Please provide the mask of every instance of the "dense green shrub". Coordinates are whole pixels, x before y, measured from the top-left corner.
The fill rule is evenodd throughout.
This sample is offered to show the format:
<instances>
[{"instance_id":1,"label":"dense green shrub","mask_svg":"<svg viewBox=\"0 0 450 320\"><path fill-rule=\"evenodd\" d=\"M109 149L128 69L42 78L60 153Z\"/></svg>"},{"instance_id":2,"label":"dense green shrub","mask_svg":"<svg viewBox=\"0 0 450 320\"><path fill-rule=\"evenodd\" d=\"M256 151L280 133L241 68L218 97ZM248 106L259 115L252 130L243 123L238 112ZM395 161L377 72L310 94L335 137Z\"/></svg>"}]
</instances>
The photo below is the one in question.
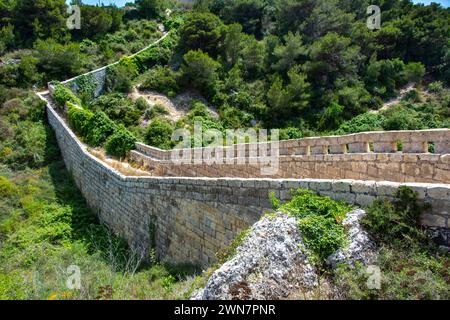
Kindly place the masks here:
<instances>
[{"instance_id":1,"label":"dense green shrub","mask_svg":"<svg viewBox=\"0 0 450 320\"><path fill-rule=\"evenodd\" d=\"M56 83L54 89L53 98L60 107L64 107L67 101L77 105L81 105L81 101L70 89L63 85L59 83Z\"/></svg>"},{"instance_id":2,"label":"dense green shrub","mask_svg":"<svg viewBox=\"0 0 450 320\"><path fill-rule=\"evenodd\" d=\"M378 113L365 113L355 117L352 119L341 124L338 130L336 130L336 134L340 135L345 134L362 132L371 131L378 131L383 130L383 125L385 120L384 116Z\"/></svg>"},{"instance_id":3,"label":"dense green shrub","mask_svg":"<svg viewBox=\"0 0 450 320\"><path fill-rule=\"evenodd\" d=\"M304 136L302 131L301 130L301 129L293 127L289 127L281 129L280 128L279 135L279 139L281 140L298 139L303 137Z\"/></svg>"},{"instance_id":4,"label":"dense green shrub","mask_svg":"<svg viewBox=\"0 0 450 320\"><path fill-rule=\"evenodd\" d=\"M342 264L334 273L333 281L341 293L340 299L448 299L450 293L448 289L450 278L448 271L450 260L450 255L438 249L436 245L432 244L419 223L419 216L423 208L417 204L417 194L407 187L400 187L397 192L393 201L383 200L377 200L366 210L367 214L362 221L379 245L378 253L374 265L380 266L382 274L380 288L370 289L367 285L370 275L367 271L367 266L360 264L353 266Z\"/></svg>"},{"instance_id":5,"label":"dense green shrub","mask_svg":"<svg viewBox=\"0 0 450 320\"><path fill-rule=\"evenodd\" d=\"M425 129L425 126L420 115L414 110L408 109L399 105L389 109L382 114L385 118L383 125L383 130L416 130Z\"/></svg>"},{"instance_id":6,"label":"dense green shrub","mask_svg":"<svg viewBox=\"0 0 450 320\"><path fill-rule=\"evenodd\" d=\"M184 50L184 52L191 50L201 50L213 56L217 55L217 48L221 35L223 23L217 16L208 12L193 12L187 16L185 21L180 29L180 43Z\"/></svg>"},{"instance_id":7,"label":"dense green shrub","mask_svg":"<svg viewBox=\"0 0 450 320\"><path fill-rule=\"evenodd\" d=\"M92 74L88 74L80 77L76 79L77 91L78 96L79 96L84 104L88 104L94 97L95 91L98 85L96 81L94 76Z\"/></svg>"},{"instance_id":8,"label":"dense green shrub","mask_svg":"<svg viewBox=\"0 0 450 320\"><path fill-rule=\"evenodd\" d=\"M11 182L5 177L0 176L0 195L3 199L4 196L5 198L11 196L17 192L17 189L13 183Z\"/></svg>"},{"instance_id":9,"label":"dense green shrub","mask_svg":"<svg viewBox=\"0 0 450 320\"><path fill-rule=\"evenodd\" d=\"M323 197L316 194L313 191L304 189L293 191L293 199L279 207L280 211L294 216L299 219L299 227L302 233L306 247L313 255L313 259L318 263L322 263L328 256L339 248L345 245L346 234L342 222L346 214L351 211L351 207L341 202L333 200L328 197Z\"/></svg>"},{"instance_id":10,"label":"dense green shrub","mask_svg":"<svg viewBox=\"0 0 450 320\"><path fill-rule=\"evenodd\" d=\"M95 112L102 111L111 119L126 126L131 126L136 125L141 115L141 111L135 105L132 100L125 95L120 93L111 93L100 96L96 99L90 104L90 108Z\"/></svg>"},{"instance_id":11,"label":"dense green shrub","mask_svg":"<svg viewBox=\"0 0 450 320\"><path fill-rule=\"evenodd\" d=\"M422 99L421 95L419 91L415 89L414 89L407 92L402 99L402 100L412 102L417 103L422 101Z\"/></svg>"},{"instance_id":12,"label":"dense green shrub","mask_svg":"<svg viewBox=\"0 0 450 320\"><path fill-rule=\"evenodd\" d=\"M293 198L281 207L282 211L296 216L300 218L312 215L318 215L334 219L337 222L341 222L352 207L347 206L345 203L333 200L329 197L318 196L316 193L310 190L300 189L293 192Z\"/></svg>"},{"instance_id":13,"label":"dense green shrub","mask_svg":"<svg viewBox=\"0 0 450 320\"><path fill-rule=\"evenodd\" d=\"M172 124L168 121L163 119L156 119L147 127L146 138L146 143L152 146L157 147L163 149L170 149L174 146L174 142L171 139L174 128Z\"/></svg>"},{"instance_id":14,"label":"dense green shrub","mask_svg":"<svg viewBox=\"0 0 450 320\"><path fill-rule=\"evenodd\" d=\"M34 93L25 91L18 92L14 89L8 89L4 98L8 100L0 106L0 164L3 164L15 170L22 170L26 168L38 168L43 166L54 160L60 154L55 140L54 134L50 127L45 124L45 108L46 104L38 97Z\"/></svg>"},{"instance_id":15,"label":"dense green shrub","mask_svg":"<svg viewBox=\"0 0 450 320\"><path fill-rule=\"evenodd\" d=\"M152 119L158 116L162 115L166 115L169 113L164 106L157 104L152 107L146 110L146 111L144 114L144 118L147 120Z\"/></svg>"},{"instance_id":16,"label":"dense green shrub","mask_svg":"<svg viewBox=\"0 0 450 320\"><path fill-rule=\"evenodd\" d=\"M123 126L119 126L119 127L107 140L105 144L105 148L108 154L118 157L123 157L131 150L135 148L136 138L127 130Z\"/></svg>"},{"instance_id":17,"label":"dense green shrub","mask_svg":"<svg viewBox=\"0 0 450 320\"><path fill-rule=\"evenodd\" d=\"M109 67L106 72L105 87L106 91L111 92L117 91L124 93L129 93L132 88L132 81L134 77L135 73L135 68L125 65L120 64Z\"/></svg>"},{"instance_id":18,"label":"dense green shrub","mask_svg":"<svg viewBox=\"0 0 450 320\"><path fill-rule=\"evenodd\" d=\"M140 97L135 101L135 105L138 110L143 111L147 110L150 106L146 99L144 97Z\"/></svg>"},{"instance_id":19,"label":"dense green shrub","mask_svg":"<svg viewBox=\"0 0 450 320\"><path fill-rule=\"evenodd\" d=\"M181 68L184 82L187 87L191 87L198 90L207 97L213 97L217 88L218 74L218 70L220 67L219 63L200 50L196 51L190 51L183 56L184 62Z\"/></svg>"},{"instance_id":20,"label":"dense green shrub","mask_svg":"<svg viewBox=\"0 0 450 320\"><path fill-rule=\"evenodd\" d=\"M144 72L156 66L161 65L165 65L169 60L171 56L172 52L171 48L163 47L162 48L161 43L159 45L150 47L144 51L133 57L133 60L138 69L140 73Z\"/></svg>"},{"instance_id":21,"label":"dense green shrub","mask_svg":"<svg viewBox=\"0 0 450 320\"><path fill-rule=\"evenodd\" d=\"M72 104L68 104L69 106L68 113L68 117L69 123L74 130L78 134L82 137L85 137L88 133L88 125L90 121L94 114L90 111L74 105Z\"/></svg>"},{"instance_id":22,"label":"dense green shrub","mask_svg":"<svg viewBox=\"0 0 450 320\"><path fill-rule=\"evenodd\" d=\"M408 82L411 82L419 84L421 83L426 71L425 67L422 63L418 62L409 62L405 67L405 77Z\"/></svg>"},{"instance_id":23,"label":"dense green shrub","mask_svg":"<svg viewBox=\"0 0 450 320\"><path fill-rule=\"evenodd\" d=\"M320 215L310 215L299 220L299 227L302 233L306 247L313 252L318 262L324 261L334 252L345 245L346 235L345 230L342 224L337 223L331 219Z\"/></svg>"},{"instance_id":24,"label":"dense green shrub","mask_svg":"<svg viewBox=\"0 0 450 320\"><path fill-rule=\"evenodd\" d=\"M177 74L169 67L165 67L157 66L144 74L142 84L141 82L140 89L143 90L154 90L165 94L170 97L175 96L179 89L177 82Z\"/></svg>"},{"instance_id":25,"label":"dense green shrub","mask_svg":"<svg viewBox=\"0 0 450 320\"><path fill-rule=\"evenodd\" d=\"M87 142L94 147L102 145L107 139L110 136L116 131L117 125L111 120L108 117L104 112L98 112L93 115L88 121L86 129L87 133L86 138Z\"/></svg>"},{"instance_id":26,"label":"dense green shrub","mask_svg":"<svg viewBox=\"0 0 450 320\"><path fill-rule=\"evenodd\" d=\"M373 233L378 239L387 242L415 240L420 239L421 241L425 240L424 234L420 226L419 219L421 208L417 203L417 194L408 187L402 186L397 191L393 202L386 200L376 200L367 210L367 214L362 221Z\"/></svg>"},{"instance_id":27,"label":"dense green shrub","mask_svg":"<svg viewBox=\"0 0 450 320\"><path fill-rule=\"evenodd\" d=\"M436 93L441 93L444 89L443 83L440 81L436 81L429 84L428 87L429 92Z\"/></svg>"}]
</instances>

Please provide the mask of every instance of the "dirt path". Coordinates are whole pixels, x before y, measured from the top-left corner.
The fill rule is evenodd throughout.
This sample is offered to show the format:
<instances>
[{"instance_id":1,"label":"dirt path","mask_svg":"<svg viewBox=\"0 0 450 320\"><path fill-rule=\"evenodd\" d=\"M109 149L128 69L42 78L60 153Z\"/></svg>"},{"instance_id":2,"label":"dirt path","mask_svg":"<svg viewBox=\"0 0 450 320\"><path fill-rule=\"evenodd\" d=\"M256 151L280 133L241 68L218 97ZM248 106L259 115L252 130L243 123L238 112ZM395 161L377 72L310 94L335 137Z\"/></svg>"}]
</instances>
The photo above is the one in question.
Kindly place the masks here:
<instances>
[{"instance_id":1,"label":"dirt path","mask_svg":"<svg viewBox=\"0 0 450 320\"><path fill-rule=\"evenodd\" d=\"M154 91L140 91L137 87L134 87L129 95L130 98L134 101L141 97L145 99L149 104L152 107L156 105L162 105L166 109L168 113L166 116L169 119L176 122L182 118L188 113L190 109L190 105L192 100L198 100L207 105L208 105L207 101L202 97L194 93L190 92L184 92L180 94L173 98L169 98L165 95ZM214 118L218 118L218 114L216 110L212 109L209 105L209 110Z\"/></svg>"},{"instance_id":2,"label":"dirt path","mask_svg":"<svg viewBox=\"0 0 450 320\"><path fill-rule=\"evenodd\" d=\"M399 94L397 97L386 102L385 102L381 108L377 110L373 110L369 112L375 113L379 113L380 111L384 111L401 102L401 101L406 94L411 91L415 89L414 84L408 84L407 86L400 90Z\"/></svg>"}]
</instances>

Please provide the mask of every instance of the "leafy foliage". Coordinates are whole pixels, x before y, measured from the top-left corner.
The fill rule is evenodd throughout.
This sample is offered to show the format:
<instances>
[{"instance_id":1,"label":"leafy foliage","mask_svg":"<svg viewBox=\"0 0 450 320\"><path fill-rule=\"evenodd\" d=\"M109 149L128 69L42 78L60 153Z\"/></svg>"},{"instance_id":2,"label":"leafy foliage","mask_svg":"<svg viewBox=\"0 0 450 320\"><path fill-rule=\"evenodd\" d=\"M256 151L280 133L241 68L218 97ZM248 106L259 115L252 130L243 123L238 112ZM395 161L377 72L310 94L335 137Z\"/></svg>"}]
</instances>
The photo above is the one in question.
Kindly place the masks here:
<instances>
[{"instance_id":1,"label":"leafy foliage","mask_svg":"<svg viewBox=\"0 0 450 320\"><path fill-rule=\"evenodd\" d=\"M200 50L198 51L190 51L184 55L184 63L182 66L183 79L185 83L194 88L197 89L208 97L212 97L214 94L218 77L217 71L221 65L206 54Z\"/></svg>"},{"instance_id":2,"label":"leafy foliage","mask_svg":"<svg viewBox=\"0 0 450 320\"><path fill-rule=\"evenodd\" d=\"M327 197L321 197L310 190L302 189L293 191L293 199L279 207L280 211L294 216L299 219L299 228L302 233L306 247L310 250L316 263L323 263L327 257L345 244L346 235L344 227L341 223L351 208L347 205L341 202L335 201Z\"/></svg>"},{"instance_id":3,"label":"leafy foliage","mask_svg":"<svg viewBox=\"0 0 450 320\"><path fill-rule=\"evenodd\" d=\"M143 75L143 79L141 84L139 88L142 90L154 90L165 94L170 97L174 97L179 90L177 75L173 70L167 67L157 66L150 70Z\"/></svg>"},{"instance_id":4,"label":"leafy foliage","mask_svg":"<svg viewBox=\"0 0 450 320\"><path fill-rule=\"evenodd\" d=\"M87 130L86 140L90 145L94 146L99 146L103 144L108 138L110 136L116 131L117 125L111 120L108 117L104 112L98 112L93 115L88 121L86 125L86 132Z\"/></svg>"},{"instance_id":5,"label":"leafy foliage","mask_svg":"<svg viewBox=\"0 0 450 320\"><path fill-rule=\"evenodd\" d=\"M395 194L395 198L394 202L377 200L367 209L367 214L364 218L363 223L380 239L386 242L399 241L404 241L410 239L417 239L421 241L425 241L425 237L420 227L419 218L422 209L417 203L417 194L407 187L401 186Z\"/></svg>"},{"instance_id":6,"label":"leafy foliage","mask_svg":"<svg viewBox=\"0 0 450 320\"><path fill-rule=\"evenodd\" d=\"M60 107L64 107L67 102L78 105L81 105L81 101L70 89L63 85L59 83L57 83L54 88L53 98Z\"/></svg>"},{"instance_id":7,"label":"leafy foliage","mask_svg":"<svg viewBox=\"0 0 450 320\"><path fill-rule=\"evenodd\" d=\"M120 93L109 93L101 96L94 100L90 105L90 109L96 112L102 111L112 120L123 125L128 126L136 125L141 115L141 111L135 105L132 100L125 95Z\"/></svg>"},{"instance_id":8,"label":"leafy foliage","mask_svg":"<svg viewBox=\"0 0 450 320\"><path fill-rule=\"evenodd\" d=\"M374 264L381 267L382 276L380 289L369 289L367 285L368 277L366 266L359 264L352 267L344 265L340 266L333 276L333 280L341 292L340 299L448 299L449 295L448 286L450 279L448 268L450 261L449 254L438 250L437 246L430 242L418 220L422 209L417 203L417 195L410 188L400 187L397 192L393 201L375 201L367 210L367 214L362 221L377 241L380 248L378 254L377 259Z\"/></svg>"},{"instance_id":9,"label":"leafy foliage","mask_svg":"<svg viewBox=\"0 0 450 320\"><path fill-rule=\"evenodd\" d=\"M105 148L108 154L118 157L123 157L131 150L135 148L136 138L127 130L123 127L119 127L108 139L105 144Z\"/></svg>"},{"instance_id":10,"label":"leafy foliage","mask_svg":"<svg viewBox=\"0 0 450 320\"><path fill-rule=\"evenodd\" d=\"M175 144L171 140L171 138L174 128L172 124L168 121L163 119L155 119L147 128L146 137L146 141L149 145L157 147L163 149L170 149Z\"/></svg>"}]
</instances>

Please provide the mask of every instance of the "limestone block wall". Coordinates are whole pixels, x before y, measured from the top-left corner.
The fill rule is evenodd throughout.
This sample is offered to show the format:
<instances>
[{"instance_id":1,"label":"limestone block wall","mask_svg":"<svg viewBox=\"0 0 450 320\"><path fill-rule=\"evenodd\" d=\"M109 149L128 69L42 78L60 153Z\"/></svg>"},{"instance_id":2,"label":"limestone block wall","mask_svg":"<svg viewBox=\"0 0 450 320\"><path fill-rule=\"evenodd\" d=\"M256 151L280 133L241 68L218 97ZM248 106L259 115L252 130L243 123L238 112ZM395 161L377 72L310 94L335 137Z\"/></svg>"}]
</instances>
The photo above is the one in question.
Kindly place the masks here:
<instances>
[{"instance_id":1,"label":"limestone block wall","mask_svg":"<svg viewBox=\"0 0 450 320\"><path fill-rule=\"evenodd\" d=\"M98 97L104 92L107 72L108 72L108 69L120 63L119 61L113 63L80 75L62 82L61 83L65 85L69 88L76 94L78 90L78 81L84 78L91 78L95 84L94 97ZM162 37L157 40L139 51L127 57L129 58L134 57L144 52L150 48L156 45L165 39L170 33L170 31L165 33ZM51 92L54 86L50 83L47 86Z\"/></svg>"},{"instance_id":2,"label":"limestone block wall","mask_svg":"<svg viewBox=\"0 0 450 320\"><path fill-rule=\"evenodd\" d=\"M162 259L173 262L191 262L207 266L215 260L216 252L227 246L234 237L257 221L265 211L270 211L269 192L274 192L281 200L290 199L290 190L301 187L315 190L321 194L363 206L367 205L377 198L390 198L401 183L350 180L316 179L221 178L159 177L127 177L114 170L90 154L61 118L48 104L47 109L48 119L55 132L63 158L76 183L89 205L98 215L101 221L110 226L114 232L125 238L131 246L146 252L154 242L158 256ZM405 183L418 192L421 201L432 203L432 210L422 215L422 221L425 225L438 228L449 228L450 184L435 184Z\"/></svg>"},{"instance_id":3,"label":"limestone block wall","mask_svg":"<svg viewBox=\"0 0 450 320\"><path fill-rule=\"evenodd\" d=\"M313 154L305 155L282 155L278 157L278 172L268 175L261 170L262 165L256 162L252 163L250 158L234 158L232 165L228 163L203 163L174 161L170 160L170 153L159 150L153 150L146 146L138 145L137 150L130 153L131 160L144 167L155 175L175 176L235 177L306 178L329 179L353 179L400 182L446 183L450 183L450 154L420 153L374 153Z\"/></svg>"}]
</instances>

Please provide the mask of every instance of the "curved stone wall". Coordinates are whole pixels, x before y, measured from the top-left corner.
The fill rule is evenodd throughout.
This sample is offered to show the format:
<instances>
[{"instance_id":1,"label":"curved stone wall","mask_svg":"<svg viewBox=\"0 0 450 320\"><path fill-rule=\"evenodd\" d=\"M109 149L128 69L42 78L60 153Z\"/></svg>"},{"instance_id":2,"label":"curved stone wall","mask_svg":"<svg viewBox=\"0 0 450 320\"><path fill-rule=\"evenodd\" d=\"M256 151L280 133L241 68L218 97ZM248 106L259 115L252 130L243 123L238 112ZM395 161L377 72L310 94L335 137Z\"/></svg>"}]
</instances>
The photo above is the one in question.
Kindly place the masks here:
<instances>
[{"instance_id":1,"label":"curved stone wall","mask_svg":"<svg viewBox=\"0 0 450 320\"><path fill-rule=\"evenodd\" d=\"M110 226L112 230L126 239L130 245L145 252L154 244L158 255L161 259L173 262L188 262L207 265L215 261L216 252L226 247L240 232L259 220L262 215L271 208L267 196L271 191L282 200L289 200L290 190L302 187L314 190L321 194L363 206L367 205L377 198L390 198L400 185L408 185L418 192L420 201L432 203L432 211L424 213L422 220L425 225L435 228L449 228L450 185L446 184L400 183L350 180L233 178L146 177L126 177L90 154L53 108L48 103L47 108L48 120L55 132L64 161L68 169L72 174L76 183L89 205L98 215L101 221Z\"/></svg>"},{"instance_id":2,"label":"curved stone wall","mask_svg":"<svg viewBox=\"0 0 450 320\"><path fill-rule=\"evenodd\" d=\"M207 148L187 150L183 149L176 152L188 152L200 154L202 162L195 159L185 160L172 160L173 153L138 143L135 151L131 151L131 159L151 172L155 175L172 176L240 177L301 178L334 179L351 179L402 182L450 183L450 129L431 130L379 132L362 133L343 136L311 138L276 142L279 146L279 155L276 159L276 169L269 175L261 169L266 165L252 160L251 155L257 157L262 147L269 155L272 148L271 143L235 145L231 147L219 147L214 149L212 156L217 152L225 156L219 161L202 161L210 157L211 150ZM398 145L402 145L402 151L397 151ZM239 153L247 158L238 158ZM232 158L226 158L230 153ZM430 148L433 152L427 152Z\"/></svg>"}]
</instances>

